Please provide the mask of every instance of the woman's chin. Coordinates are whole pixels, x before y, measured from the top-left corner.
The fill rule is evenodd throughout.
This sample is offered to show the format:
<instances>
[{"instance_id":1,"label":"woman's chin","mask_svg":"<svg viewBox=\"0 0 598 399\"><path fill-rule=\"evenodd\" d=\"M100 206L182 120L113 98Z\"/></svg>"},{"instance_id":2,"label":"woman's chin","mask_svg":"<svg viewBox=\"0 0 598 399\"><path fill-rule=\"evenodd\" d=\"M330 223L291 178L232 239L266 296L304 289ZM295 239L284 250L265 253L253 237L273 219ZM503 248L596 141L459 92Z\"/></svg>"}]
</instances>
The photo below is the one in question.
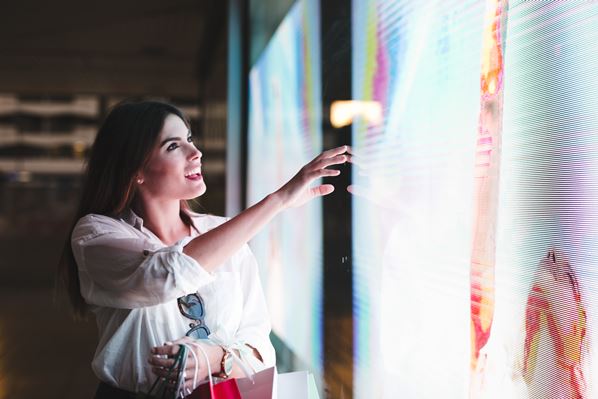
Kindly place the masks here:
<instances>
[{"instance_id":1,"label":"woman's chin","mask_svg":"<svg viewBox=\"0 0 598 399\"><path fill-rule=\"evenodd\" d=\"M201 196L207 191L207 188L204 183L202 186L195 190L193 190L193 192L188 195L184 196L183 200L191 200L197 198Z\"/></svg>"}]
</instances>

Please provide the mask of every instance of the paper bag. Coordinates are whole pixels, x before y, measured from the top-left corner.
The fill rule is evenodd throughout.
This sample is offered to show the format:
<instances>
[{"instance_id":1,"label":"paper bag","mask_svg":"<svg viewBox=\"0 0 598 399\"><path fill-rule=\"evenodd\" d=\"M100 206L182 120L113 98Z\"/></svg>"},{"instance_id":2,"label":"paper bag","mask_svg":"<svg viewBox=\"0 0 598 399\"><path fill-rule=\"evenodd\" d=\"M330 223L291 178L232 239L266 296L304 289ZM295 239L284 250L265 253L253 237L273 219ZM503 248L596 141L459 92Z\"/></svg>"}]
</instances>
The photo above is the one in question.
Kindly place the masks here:
<instances>
[{"instance_id":1,"label":"paper bag","mask_svg":"<svg viewBox=\"0 0 598 399\"><path fill-rule=\"evenodd\" d=\"M307 371L297 371L299 372L294 372L279 374L277 383L278 385L278 395L277 399L320 399L313 375Z\"/></svg>"},{"instance_id":2,"label":"paper bag","mask_svg":"<svg viewBox=\"0 0 598 399\"><path fill-rule=\"evenodd\" d=\"M277 399L277 375L275 367L270 367L252 375L253 382L248 378L240 378L236 380L242 399Z\"/></svg>"},{"instance_id":3,"label":"paper bag","mask_svg":"<svg viewBox=\"0 0 598 399\"><path fill-rule=\"evenodd\" d=\"M200 385L189 395L185 399L245 399L241 395L236 380L231 378L213 385L213 396L211 395L209 382Z\"/></svg>"}]
</instances>

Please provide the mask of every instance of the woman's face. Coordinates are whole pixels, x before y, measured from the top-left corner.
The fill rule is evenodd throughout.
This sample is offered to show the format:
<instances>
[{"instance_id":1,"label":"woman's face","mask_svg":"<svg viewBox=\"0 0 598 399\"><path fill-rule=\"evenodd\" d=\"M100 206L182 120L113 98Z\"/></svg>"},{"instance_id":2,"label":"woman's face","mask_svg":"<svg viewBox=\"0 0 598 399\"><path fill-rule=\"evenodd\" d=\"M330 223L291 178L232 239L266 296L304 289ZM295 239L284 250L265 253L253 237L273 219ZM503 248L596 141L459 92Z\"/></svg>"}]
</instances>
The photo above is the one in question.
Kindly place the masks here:
<instances>
[{"instance_id":1,"label":"woman's face","mask_svg":"<svg viewBox=\"0 0 598 399\"><path fill-rule=\"evenodd\" d=\"M185 200L197 197L206 192L206 186L201 171L201 161L202 153L196 148L191 139L191 133L183 121L178 116L171 114L165 120L164 125L146 167L142 171L139 176L142 182L139 188L141 193L160 200Z\"/></svg>"}]
</instances>

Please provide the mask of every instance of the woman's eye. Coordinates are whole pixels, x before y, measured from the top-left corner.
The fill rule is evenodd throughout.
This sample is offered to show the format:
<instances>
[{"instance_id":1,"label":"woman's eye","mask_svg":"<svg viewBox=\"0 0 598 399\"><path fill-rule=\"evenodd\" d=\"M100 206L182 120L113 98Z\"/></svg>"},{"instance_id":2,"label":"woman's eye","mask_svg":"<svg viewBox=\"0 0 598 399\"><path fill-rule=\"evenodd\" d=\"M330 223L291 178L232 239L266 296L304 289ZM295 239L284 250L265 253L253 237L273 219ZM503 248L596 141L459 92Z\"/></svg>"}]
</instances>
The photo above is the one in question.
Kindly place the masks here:
<instances>
[{"instance_id":1,"label":"woman's eye","mask_svg":"<svg viewBox=\"0 0 598 399\"><path fill-rule=\"evenodd\" d=\"M178 146L176 143L173 143L171 144L167 147L167 151L171 151L179 147Z\"/></svg>"},{"instance_id":2,"label":"woman's eye","mask_svg":"<svg viewBox=\"0 0 598 399\"><path fill-rule=\"evenodd\" d=\"M187 140L189 143L193 142L193 140L192 136L189 136L188 135Z\"/></svg>"}]
</instances>

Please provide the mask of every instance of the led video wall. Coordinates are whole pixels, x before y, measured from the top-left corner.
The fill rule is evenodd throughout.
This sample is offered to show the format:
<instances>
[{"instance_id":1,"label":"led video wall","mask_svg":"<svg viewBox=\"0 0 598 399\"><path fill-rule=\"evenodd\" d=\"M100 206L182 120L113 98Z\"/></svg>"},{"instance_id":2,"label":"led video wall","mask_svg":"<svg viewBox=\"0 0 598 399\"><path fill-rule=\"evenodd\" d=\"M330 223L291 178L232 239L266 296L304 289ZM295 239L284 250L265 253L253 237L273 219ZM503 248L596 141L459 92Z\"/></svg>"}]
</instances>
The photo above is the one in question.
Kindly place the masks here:
<instances>
[{"instance_id":1,"label":"led video wall","mask_svg":"<svg viewBox=\"0 0 598 399\"><path fill-rule=\"evenodd\" d=\"M429 1L353 0L353 99L379 103L383 110L382 121L360 119L354 122L353 144L357 159L354 169L353 243L354 259L354 398L598 398L596 358L598 293L598 3L585 1Z\"/></svg>"},{"instance_id":2,"label":"led video wall","mask_svg":"<svg viewBox=\"0 0 598 399\"><path fill-rule=\"evenodd\" d=\"M250 71L250 89L249 94L248 203L254 204L289 180L304 165L321 152L321 104L319 6L318 0L300 0L295 3L279 26L269 43ZM322 369L322 201L316 200L302 207L286 211L279 216L250 243L261 267L261 274L273 325L273 330L318 376Z\"/></svg>"}]
</instances>

